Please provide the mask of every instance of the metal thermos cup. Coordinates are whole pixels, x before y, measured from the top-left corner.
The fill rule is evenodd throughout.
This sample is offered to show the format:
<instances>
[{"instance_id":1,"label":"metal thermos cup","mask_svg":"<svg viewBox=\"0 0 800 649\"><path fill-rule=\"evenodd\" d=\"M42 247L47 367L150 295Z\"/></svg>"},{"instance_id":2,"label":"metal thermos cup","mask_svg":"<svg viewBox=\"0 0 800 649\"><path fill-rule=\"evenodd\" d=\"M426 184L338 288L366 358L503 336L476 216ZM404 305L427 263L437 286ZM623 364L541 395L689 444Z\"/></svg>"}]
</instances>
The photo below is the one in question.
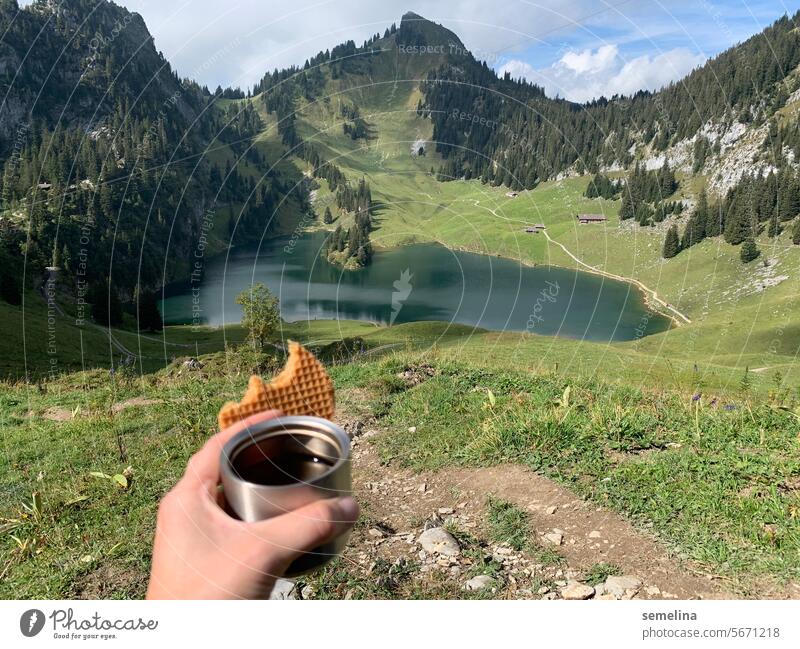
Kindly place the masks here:
<instances>
[{"instance_id":1,"label":"metal thermos cup","mask_svg":"<svg viewBox=\"0 0 800 649\"><path fill-rule=\"evenodd\" d=\"M324 419L305 416L292 416L271 419L250 426L233 437L223 448L221 455L221 479L224 495L229 511L243 521L252 522L268 519L296 509L319 499L351 495L350 443L348 435L339 427ZM346 544L349 533L338 538L305 554L293 562L286 576L296 576L319 568L341 552Z\"/></svg>"}]
</instances>

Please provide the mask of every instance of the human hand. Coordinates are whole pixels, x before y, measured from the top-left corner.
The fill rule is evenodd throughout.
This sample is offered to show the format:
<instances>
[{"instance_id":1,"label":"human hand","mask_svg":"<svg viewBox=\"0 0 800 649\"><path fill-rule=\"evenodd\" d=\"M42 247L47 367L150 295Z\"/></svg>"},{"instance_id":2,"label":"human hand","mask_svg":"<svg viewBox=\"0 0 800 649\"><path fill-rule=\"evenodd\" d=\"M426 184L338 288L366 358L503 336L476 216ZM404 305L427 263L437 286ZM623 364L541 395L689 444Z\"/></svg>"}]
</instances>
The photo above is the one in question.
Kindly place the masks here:
<instances>
[{"instance_id":1,"label":"human hand","mask_svg":"<svg viewBox=\"0 0 800 649\"><path fill-rule=\"evenodd\" d=\"M225 443L244 428L280 415L277 410L255 415L215 435L190 459L184 476L161 501L157 521L150 581L147 593L147 599L222 599L235 598L252 599L268 597L277 578L281 577L294 559L346 532L358 518L358 505L352 497L322 499L291 512L260 522L246 523L229 516L221 506L222 499L219 489L219 461L221 450Z\"/></svg>"}]
</instances>

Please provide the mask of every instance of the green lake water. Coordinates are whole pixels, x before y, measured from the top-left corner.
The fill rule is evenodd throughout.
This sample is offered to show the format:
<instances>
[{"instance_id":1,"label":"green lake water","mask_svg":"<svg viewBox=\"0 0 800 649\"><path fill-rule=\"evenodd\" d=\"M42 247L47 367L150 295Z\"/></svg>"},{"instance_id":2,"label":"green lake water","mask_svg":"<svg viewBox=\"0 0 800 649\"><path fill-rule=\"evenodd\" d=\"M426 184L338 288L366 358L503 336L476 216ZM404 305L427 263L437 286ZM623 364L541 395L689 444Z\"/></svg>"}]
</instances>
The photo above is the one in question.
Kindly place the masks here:
<instances>
[{"instance_id":1,"label":"green lake water","mask_svg":"<svg viewBox=\"0 0 800 649\"><path fill-rule=\"evenodd\" d=\"M166 324L205 324L214 326L240 322L241 312L233 299L253 282L262 282L279 297L283 319L290 321L313 319L355 319L389 325L417 321L446 321L494 330L525 331L537 334L598 341L619 341L630 340L669 329L670 319L648 310L640 292L629 284L578 271L549 266L527 267L513 260L452 250L436 244L418 244L376 252L369 267L351 272L327 263L322 250L328 233L319 231L292 238L278 238L263 242L260 248L236 249L230 255L204 260L205 272L201 283L172 286L160 306Z\"/></svg>"}]
</instances>

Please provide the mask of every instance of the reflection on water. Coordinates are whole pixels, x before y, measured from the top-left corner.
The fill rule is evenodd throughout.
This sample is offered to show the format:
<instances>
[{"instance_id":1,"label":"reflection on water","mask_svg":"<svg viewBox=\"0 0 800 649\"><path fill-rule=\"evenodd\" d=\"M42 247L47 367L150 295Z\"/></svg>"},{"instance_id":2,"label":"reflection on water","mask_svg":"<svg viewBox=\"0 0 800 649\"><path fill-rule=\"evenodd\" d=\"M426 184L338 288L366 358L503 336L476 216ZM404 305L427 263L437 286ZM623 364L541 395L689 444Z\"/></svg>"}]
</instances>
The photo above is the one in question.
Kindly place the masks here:
<instances>
[{"instance_id":1,"label":"reflection on water","mask_svg":"<svg viewBox=\"0 0 800 649\"><path fill-rule=\"evenodd\" d=\"M326 232L305 233L290 247L286 238L266 241L259 250L236 250L227 261L224 256L208 261L205 278L193 297L190 287L174 289L161 306L166 324L193 323L193 299L202 324L218 325L240 321L241 311L234 301L236 295L254 282L263 282L279 297L283 319L290 321L310 319L358 319L383 324L438 320L497 330L528 331L532 333L602 341L627 340L668 329L670 320L647 310L640 293L628 284L586 273L553 267L526 267L512 260L450 250L435 244L413 245L376 253L370 266L360 271L345 271L328 263L321 254Z\"/></svg>"}]
</instances>

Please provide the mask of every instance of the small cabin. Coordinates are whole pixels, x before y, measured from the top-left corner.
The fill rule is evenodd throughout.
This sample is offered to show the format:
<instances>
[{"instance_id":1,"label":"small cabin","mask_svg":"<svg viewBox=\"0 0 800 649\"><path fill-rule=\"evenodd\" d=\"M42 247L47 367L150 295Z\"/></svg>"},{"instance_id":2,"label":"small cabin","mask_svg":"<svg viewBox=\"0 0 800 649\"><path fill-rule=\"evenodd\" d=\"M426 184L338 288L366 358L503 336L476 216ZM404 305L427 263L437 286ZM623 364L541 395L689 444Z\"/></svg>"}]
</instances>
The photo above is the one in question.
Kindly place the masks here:
<instances>
[{"instance_id":1,"label":"small cabin","mask_svg":"<svg viewBox=\"0 0 800 649\"><path fill-rule=\"evenodd\" d=\"M603 222L607 222L607 217L601 214L579 214L575 216L579 222L579 223L583 224Z\"/></svg>"},{"instance_id":2,"label":"small cabin","mask_svg":"<svg viewBox=\"0 0 800 649\"><path fill-rule=\"evenodd\" d=\"M543 224L535 224L525 228L525 232L528 233L538 233L544 230L545 230L546 226Z\"/></svg>"}]
</instances>

